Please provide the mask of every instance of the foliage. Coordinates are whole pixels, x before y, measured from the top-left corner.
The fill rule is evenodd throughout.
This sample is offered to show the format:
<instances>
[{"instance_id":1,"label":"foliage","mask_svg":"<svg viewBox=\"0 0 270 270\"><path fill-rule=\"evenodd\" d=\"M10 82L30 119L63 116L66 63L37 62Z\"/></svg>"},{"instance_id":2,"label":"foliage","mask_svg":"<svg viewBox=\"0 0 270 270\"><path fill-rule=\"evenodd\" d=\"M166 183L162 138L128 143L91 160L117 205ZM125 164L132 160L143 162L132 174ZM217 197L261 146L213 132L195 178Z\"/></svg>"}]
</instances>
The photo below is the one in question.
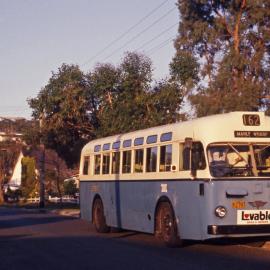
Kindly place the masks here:
<instances>
[{"instance_id":1,"label":"foliage","mask_svg":"<svg viewBox=\"0 0 270 270\"><path fill-rule=\"evenodd\" d=\"M78 187L77 189L76 184L74 180L68 180L70 181L65 181L63 185L64 187L64 194L66 195L75 196L75 195L78 191Z\"/></svg>"},{"instance_id":2,"label":"foliage","mask_svg":"<svg viewBox=\"0 0 270 270\"><path fill-rule=\"evenodd\" d=\"M128 52L125 56L120 65L117 67L105 65L99 65L90 78L92 82L93 92L97 92L96 78L104 79L104 82L108 82L108 77L111 80L107 84L107 92L106 87L102 87L103 91L100 96L102 101L99 112L99 117L100 125L97 131L97 136L106 136L145 128L161 124L173 122L179 119L179 111L182 100L181 90L176 84L166 81L160 82L155 86L151 88L152 80L152 64L149 58L141 54ZM110 74L110 76L104 75L104 69ZM108 67L111 71L108 72Z\"/></svg>"},{"instance_id":3,"label":"foliage","mask_svg":"<svg viewBox=\"0 0 270 270\"><path fill-rule=\"evenodd\" d=\"M29 100L29 104L33 111L34 118L41 121L41 126L40 135L43 142L47 148L55 149L60 156L65 158L68 164L70 165L77 161L79 156L80 150L83 144L94 136L94 130L96 127L94 112L95 112L91 105L87 83L83 74L77 66L63 64L59 69L57 73L53 73L47 85L43 88L42 88L37 97Z\"/></svg>"},{"instance_id":4,"label":"foliage","mask_svg":"<svg viewBox=\"0 0 270 270\"><path fill-rule=\"evenodd\" d=\"M48 192L48 194L57 194L57 196L61 198L63 193L63 182L65 178L69 177L72 173L67 167L67 166L64 160L58 156L58 154L54 151L50 149L46 149L45 152L45 185L46 189Z\"/></svg>"},{"instance_id":5,"label":"foliage","mask_svg":"<svg viewBox=\"0 0 270 270\"><path fill-rule=\"evenodd\" d=\"M146 102L146 107L148 104L149 124L145 127L149 126L164 125L169 123L173 123L185 119L185 115L180 113L181 107L183 100L183 89L173 80L163 80L158 83L153 89L150 93L148 98L148 102Z\"/></svg>"},{"instance_id":6,"label":"foliage","mask_svg":"<svg viewBox=\"0 0 270 270\"><path fill-rule=\"evenodd\" d=\"M38 182L36 172L36 163L34 158L32 157L23 157L21 162L22 164L22 180L21 184L22 196L26 198L31 197L32 195L32 197L36 196L36 192L38 192Z\"/></svg>"},{"instance_id":7,"label":"foliage","mask_svg":"<svg viewBox=\"0 0 270 270\"><path fill-rule=\"evenodd\" d=\"M57 194L61 199L63 191L63 180L71 175L75 174L73 171L69 170L65 162L55 151L51 149L47 149L43 150L40 146L34 146L30 147L28 146L23 150L24 157L22 161L22 171L23 175L22 180L22 184L25 197L33 195L38 191L39 187L40 169L43 152L44 151L44 155L45 187L46 190L49 195L53 195ZM26 192L24 188L29 187L30 191L26 190ZM35 183L34 185L28 184L28 182Z\"/></svg>"},{"instance_id":8,"label":"foliage","mask_svg":"<svg viewBox=\"0 0 270 270\"><path fill-rule=\"evenodd\" d=\"M254 1L248 0L232 0L226 1L194 0L186 1L178 0L178 6L181 16L178 38L175 42L176 54L171 64L171 73L186 89L187 93L199 116L236 110L267 110L270 114L268 101L269 97L270 75L269 71L270 65L270 2L261 0Z\"/></svg>"},{"instance_id":9,"label":"foliage","mask_svg":"<svg viewBox=\"0 0 270 270\"><path fill-rule=\"evenodd\" d=\"M40 131L36 129L28 138L41 138L46 147L56 150L60 157L64 158L68 166L78 163L81 148L88 141L97 137L112 135L162 124L170 123L180 119L179 111L182 100L182 88L176 83L171 80L166 80L154 84L152 80L152 64L149 58L141 54L128 52L117 67L110 64L98 64L89 74L83 74L77 66L63 64L56 73L54 73L45 87L41 89L37 97L29 100L30 106L33 110L33 115L36 120L42 117L42 126Z\"/></svg>"},{"instance_id":10,"label":"foliage","mask_svg":"<svg viewBox=\"0 0 270 270\"><path fill-rule=\"evenodd\" d=\"M31 121L29 121L23 118L10 118L0 117L0 130L1 132L10 133L22 133L32 125Z\"/></svg>"},{"instance_id":11,"label":"foliage","mask_svg":"<svg viewBox=\"0 0 270 270\"><path fill-rule=\"evenodd\" d=\"M26 145L31 146L36 146L40 144L41 142L41 137L39 125L39 121L36 120L32 120L31 122L31 126L28 127L23 130L23 136L22 138Z\"/></svg>"},{"instance_id":12,"label":"foliage","mask_svg":"<svg viewBox=\"0 0 270 270\"><path fill-rule=\"evenodd\" d=\"M126 132L140 128L144 128L145 126L142 120L145 119L147 112L144 102L147 97L147 92L150 88L151 76L152 76L151 72L152 68L150 59L142 55L135 53L127 53L119 67L117 75L118 89L115 91L110 104L107 103L107 107L101 112L101 124L98 135L103 136Z\"/></svg>"}]
</instances>

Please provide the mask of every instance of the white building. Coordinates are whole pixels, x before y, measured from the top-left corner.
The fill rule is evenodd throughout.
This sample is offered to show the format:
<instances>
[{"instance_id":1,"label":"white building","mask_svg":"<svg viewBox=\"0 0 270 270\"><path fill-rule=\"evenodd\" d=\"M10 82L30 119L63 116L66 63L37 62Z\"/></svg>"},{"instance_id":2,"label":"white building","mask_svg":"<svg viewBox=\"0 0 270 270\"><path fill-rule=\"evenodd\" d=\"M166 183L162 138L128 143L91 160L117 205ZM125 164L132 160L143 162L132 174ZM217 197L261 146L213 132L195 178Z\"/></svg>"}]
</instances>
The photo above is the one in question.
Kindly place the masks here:
<instances>
[{"instance_id":1,"label":"white building","mask_svg":"<svg viewBox=\"0 0 270 270\"><path fill-rule=\"evenodd\" d=\"M20 186L21 184L21 179L22 165L21 161L22 161L23 156L22 152L21 152L18 158L14 169L13 172L12 176L9 182L11 185L15 185Z\"/></svg>"},{"instance_id":2,"label":"white building","mask_svg":"<svg viewBox=\"0 0 270 270\"><path fill-rule=\"evenodd\" d=\"M9 140L16 141L21 141L21 137L24 135L20 133L10 133L0 132L0 142Z\"/></svg>"},{"instance_id":3,"label":"white building","mask_svg":"<svg viewBox=\"0 0 270 270\"><path fill-rule=\"evenodd\" d=\"M7 192L8 186L11 190L15 190L19 188L21 184L21 180L22 164L21 162L23 157L24 157L21 151L20 153L15 166L11 177L9 182L4 187L5 192Z\"/></svg>"}]
</instances>

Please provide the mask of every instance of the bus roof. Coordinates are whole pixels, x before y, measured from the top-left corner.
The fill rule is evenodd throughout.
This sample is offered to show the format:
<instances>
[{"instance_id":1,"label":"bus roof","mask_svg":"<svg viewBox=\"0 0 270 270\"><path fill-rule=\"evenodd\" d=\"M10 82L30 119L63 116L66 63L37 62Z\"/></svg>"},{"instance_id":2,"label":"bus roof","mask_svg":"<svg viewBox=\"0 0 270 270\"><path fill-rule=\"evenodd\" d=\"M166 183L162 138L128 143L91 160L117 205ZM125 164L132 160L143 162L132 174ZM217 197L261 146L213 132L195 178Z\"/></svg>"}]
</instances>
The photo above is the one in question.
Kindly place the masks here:
<instances>
[{"instance_id":1,"label":"bus roof","mask_svg":"<svg viewBox=\"0 0 270 270\"><path fill-rule=\"evenodd\" d=\"M118 141L122 141L130 139L134 140L135 138L142 137L146 138L147 136L156 135L159 139L162 134L172 132L172 141L183 141L186 137L201 141L206 145L213 142L231 142L256 141L260 142L265 141L270 142L270 117L266 116L264 112L245 112L234 112L215 115L203 117L187 121L179 122L145 129L98 139L91 141L85 145L82 151L85 152L93 152L96 145L102 145ZM257 121L251 125L245 122L244 115L249 116L254 116L259 117L259 126ZM251 122L256 120L251 118Z\"/></svg>"}]
</instances>

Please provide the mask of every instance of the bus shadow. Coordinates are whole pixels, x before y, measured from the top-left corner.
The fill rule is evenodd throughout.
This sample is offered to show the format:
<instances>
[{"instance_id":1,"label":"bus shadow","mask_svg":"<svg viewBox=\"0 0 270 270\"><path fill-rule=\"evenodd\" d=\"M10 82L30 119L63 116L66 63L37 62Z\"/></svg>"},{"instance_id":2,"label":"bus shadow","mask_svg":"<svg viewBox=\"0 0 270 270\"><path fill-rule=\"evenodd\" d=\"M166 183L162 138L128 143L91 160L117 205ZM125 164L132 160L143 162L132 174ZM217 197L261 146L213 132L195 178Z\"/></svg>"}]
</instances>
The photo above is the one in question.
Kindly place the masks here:
<instances>
[{"instance_id":1,"label":"bus shadow","mask_svg":"<svg viewBox=\"0 0 270 270\"><path fill-rule=\"evenodd\" d=\"M69 236L39 237L22 234L18 236L14 235L0 236L0 244L5 247L1 249L0 258L0 270L11 269L50 269L112 269L127 269L131 270L144 269L185 269L189 270L196 269L214 270L218 268L221 270L237 270L241 269L250 270L258 269L263 270L268 270L270 262L269 256L254 256L252 250L247 250L250 254L247 255L239 254L239 248L235 247L209 248L203 245L194 245L198 241L190 241L194 244L187 248L175 249L167 248L154 245L150 245L144 241L126 241L124 236L117 239L99 236L92 236L88 235L78 236ZM126 232L127 237L146 235L136 232Z\"/></svg>"},{"instance_id":2,"label":"bus shadow","mask_svg":"<svg viewBox=\"0 0 270 270\"><path fill-rule=\"evenodd\" d=\"M77 218L71 217L66 217L68 216L63 217L59 216L52 216L48 217L48 216L43 217L43 216L34 217L22 216L18 215L18 216L10 218L11 219L4 219L0 220L0 229L9 229L13 228L30 226L37 225L47 224L52 223L56 223L63 222L67 220L72 220Z\"/></svg>"}]
</instances>

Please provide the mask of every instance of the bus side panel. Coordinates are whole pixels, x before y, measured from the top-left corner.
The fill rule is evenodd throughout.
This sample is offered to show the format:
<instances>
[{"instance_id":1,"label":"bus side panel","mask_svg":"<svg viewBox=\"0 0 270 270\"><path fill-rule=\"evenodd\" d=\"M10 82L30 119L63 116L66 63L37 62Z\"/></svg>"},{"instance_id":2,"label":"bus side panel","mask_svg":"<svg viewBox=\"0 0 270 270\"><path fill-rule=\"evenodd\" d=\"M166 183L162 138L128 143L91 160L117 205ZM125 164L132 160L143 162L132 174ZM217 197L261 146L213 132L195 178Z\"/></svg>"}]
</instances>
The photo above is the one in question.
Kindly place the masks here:
<instances>
[{"instance_id":1,"label":"bus side panel","mask_svg":"<svg viewBox=\"0 0 270 270\"><path fill-rule=\"evenodd\" d=\"M92 209L95 197L98 196L100 197L103 203L104 207L104 212L106 219L107 225L115 227L119 227L117 221L116 207L114 202L115 200L115 182L111 181L106 182L102 181L80 181L80 202L81 218L92 222Z\"/></svg>"},{"instance_id":2,"label":"bus side panel","mask_svg":"<svg viewBox=\"0 0 270 270\"><path fill-rule=\"evenodd\" d=\"M111 203L110 208L107 214L109 222L114 226L126 229L152 233L154 232L154 218L155 206L157 199L157 193L156 189L157 183L153 183L144 181L131 182L127 181L115 182L111 183Z\"/></svg>"},{"instance_id":3,"label":"bus side panel","mask_svg":"<svg viewBox=\"0 0 270 270\"><path fill-rule=\"evenodd\" d=\"M203 230L201 222L202 209L204 204L204 197L199 195L199 182L183 181L166 181L135 181L85 182L81 183L81 215L83 219L91 220L92 203L95 195L99 194L103 202L106 221L109 226L150 233L154 233L155 209L159 199L166 196L170 201L174 210L178 225L178 229L183 239L201 239Z\"/></svg>"},{"instance_id":4,"label":"bus side panel","mask_svg":"<svg viewBox=\"0 0 270 270\"><path fill-rule=\"evenodd\" d=\"M92 219L92 206L93 194L90 190L90 188L91 182L87 182L81 181L80 184L80 206L81 218L86 220L91 221Z\"/></svg>"},{"instance_id":5,"label":"bus side panel","mask_svg":"<svg viewBox=\"0 0 270 270\"><path fill-rule=\"evenodd\" d=\"M195 181L180 181L172 183L169 183L168 188L169 193L171 193L171 202L175 212L175 215L178 226L178 230L179 234L182 239L186 239L201 240L203 232L202 227L202 218L204 214L205 197L202 195L200 195L200 184L203 184L203 182Z\"/></svg>"}]
</instances>

